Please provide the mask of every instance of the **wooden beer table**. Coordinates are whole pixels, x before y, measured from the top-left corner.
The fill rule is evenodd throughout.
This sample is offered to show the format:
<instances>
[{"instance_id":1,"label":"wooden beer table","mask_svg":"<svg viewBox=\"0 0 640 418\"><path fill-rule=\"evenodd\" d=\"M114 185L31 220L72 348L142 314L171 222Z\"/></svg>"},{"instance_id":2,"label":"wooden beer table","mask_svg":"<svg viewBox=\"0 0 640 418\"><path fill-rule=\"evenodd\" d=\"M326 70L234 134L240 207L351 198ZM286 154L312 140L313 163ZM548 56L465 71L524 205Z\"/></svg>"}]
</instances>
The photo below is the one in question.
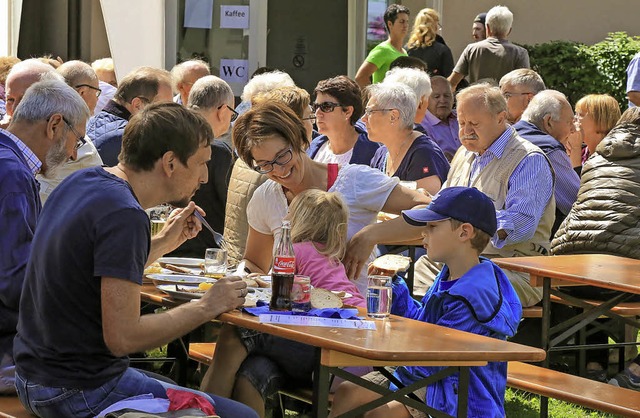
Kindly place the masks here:
<instances>
[{"instance_id":1,"label":"wooden beer table","mask_svg":"<svg viewBox=\"0 0 640 418\"><path fill-rule=\"evenodd\" d=\"M237 311L221 314L218 320L267 333L316 347L318 359L313 381L313 405L315 417L326 417L328 413L329 375L333 374L379 393L383 397L348 413L342 417L354 417L388 402L394 400L424 411L434 417L449 416L428 406L411 396L412 392L455 373L460 373L460 386L458 402L458 417L465 417L467 412L469 377L469 367L482 366L495 361L519 361L532 362L544 360L545 354L543 350L439 326L392 315L388 319L376 321L377 330L271 324L261 323L258 317ZM427 378L394 392L364 380L341 369L350 366L444 366L443 370ZM146 286L142 292L143 300L164 304L166 299L159 290Z\"/></svg>"},{"instance_id":2,"label":"wooden beer table","mask_svg":"<svg viewBox=\"0 0 640 418\"><path fill-rule=\"evenodd\" d=\"M632 317L624 317L612 311L613 308L640 293L640 260L601 254L579 254L571 255L495 258L491 260L501 267L506 269L530 274L531 286L543 288L541 344L545 351L579 350L579 368L583 371L585 360L584 349L613 348L636 343L627 343L591 345L587 346L583 332L579 332L579 345L561 347L560 343L580 331L600 317L604 316L636 327L640 327L640 321ZM595 304L586 302L561 291L562 286L593 286L604 289L619 291L620 293L601 303ZM550 324L551 310L551 295L569 305L584 309L581 313L551 328ZM549 355L542 364L549 367Z\"/></svg>"}]
</instances>

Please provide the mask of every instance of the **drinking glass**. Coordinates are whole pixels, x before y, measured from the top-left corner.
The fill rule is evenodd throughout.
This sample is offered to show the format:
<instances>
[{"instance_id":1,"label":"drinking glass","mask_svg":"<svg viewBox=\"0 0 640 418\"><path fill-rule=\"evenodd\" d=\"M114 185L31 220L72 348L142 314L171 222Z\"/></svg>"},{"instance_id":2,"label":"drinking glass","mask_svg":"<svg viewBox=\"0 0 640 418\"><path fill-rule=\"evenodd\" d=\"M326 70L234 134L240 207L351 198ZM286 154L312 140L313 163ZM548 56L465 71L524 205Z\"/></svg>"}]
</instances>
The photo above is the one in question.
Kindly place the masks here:
<instances>
[{"instance_id":1,"label":"drinking glass","mask_svg":"<svg viewBox=\"0 0 640 418\"><path fill-rule=\"evenodd\" d=\"M292 311L297 312L308 312L311 308L310 300L312 287L310 283L310 277L303 275L295 275L291 293L291 299Z\"/></svg>"},{"instance_id":2,"label":"drinking glass","mask_svg":"<svg viewBox=\"0 0 640 418\"><path fill-rule=\"evenodd\" d=\"M205 250L204 267L204 276L217 279L221 278L225 276L227 272L227 253L225 250L216 248L209 248Z\"/></svg>"},{"instance_id":3,"label":"drinking glass","mask_svg":"<svg viewBox=\"0 0 640 418\"><path fill-rule=\"evenodd\" d=\"M367 315L372 318L377 319L383 319L389 317L391 308L392 296L392 276L376 275L370 275L368 278L368 283L366 299L367 305Z\"/></svg>"}]
</instances>

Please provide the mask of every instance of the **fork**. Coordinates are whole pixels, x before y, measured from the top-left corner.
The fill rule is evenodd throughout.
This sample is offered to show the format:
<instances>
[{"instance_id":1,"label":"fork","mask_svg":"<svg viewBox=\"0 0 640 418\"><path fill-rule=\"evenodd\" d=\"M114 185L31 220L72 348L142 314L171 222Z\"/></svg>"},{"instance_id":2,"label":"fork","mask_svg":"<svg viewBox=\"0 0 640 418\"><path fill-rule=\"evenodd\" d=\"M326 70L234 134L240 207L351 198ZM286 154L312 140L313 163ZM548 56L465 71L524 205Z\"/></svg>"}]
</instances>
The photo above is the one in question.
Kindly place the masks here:
<instances>
[{"instance_id":1,"label":"fork","mask_svg":"<svg viewBox=\"0 0 640 418\"><path fill-rule=\"evenodd\" d=\"M205 219L199 212L198 210L194 210L193 215L201 221L202 225L209 230L212 234L215 242L218 247L226 251L227 251L227 244L224 239L223 235L215 231Z\"/></svg>"}]
</instances>

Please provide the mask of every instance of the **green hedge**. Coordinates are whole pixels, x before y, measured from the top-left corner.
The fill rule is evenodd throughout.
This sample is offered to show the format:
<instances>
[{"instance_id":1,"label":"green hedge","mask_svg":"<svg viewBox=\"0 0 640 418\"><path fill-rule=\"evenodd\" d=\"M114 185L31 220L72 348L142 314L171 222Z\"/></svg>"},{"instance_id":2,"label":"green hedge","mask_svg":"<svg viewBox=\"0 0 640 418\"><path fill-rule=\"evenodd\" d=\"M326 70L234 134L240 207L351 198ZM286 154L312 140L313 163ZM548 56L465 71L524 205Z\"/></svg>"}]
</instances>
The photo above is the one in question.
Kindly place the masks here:
<instances>
[{"instance_id":1,"label":"green hedge","mask_svg":"<svg viewBox=\"0 0 640 418\"><path fill-rule=\"evenodd\" d=\"M640 36L631 37L624 32L609 33L605 40L590 46L574 42L564 41L555 41L543 44L529 45L523 45L529 52L531 67L541 75L545 82L547 88L558 90L566 94L572 104L585 95L592 93L608 93L617 99L623 111L627 107L626 92L626 69L633 56L640 51Z\"/></svg>"}]
</instances>

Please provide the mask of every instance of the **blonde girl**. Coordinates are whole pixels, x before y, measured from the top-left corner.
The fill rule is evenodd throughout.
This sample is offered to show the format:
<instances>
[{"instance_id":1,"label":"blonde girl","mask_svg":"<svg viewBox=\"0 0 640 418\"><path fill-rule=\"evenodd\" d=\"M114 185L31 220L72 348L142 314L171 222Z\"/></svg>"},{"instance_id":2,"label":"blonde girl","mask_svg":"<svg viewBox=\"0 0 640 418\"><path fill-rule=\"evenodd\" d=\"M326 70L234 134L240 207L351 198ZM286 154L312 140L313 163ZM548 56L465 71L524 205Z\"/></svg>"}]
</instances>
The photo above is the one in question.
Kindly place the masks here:
<instances>
[{"instance_id":1,"label":"blonde girl","mask_svg":"<svg viewBox=\"0 0 640 418\"><path fill-rule=\"evenodd\" d=\"M335 291L343 291L353 296L345 299L345 303L357 306L365 306L364 298L359 292L354 284L348 280L345 269L340 260L346 252L347 236L348 209L341 196L334 192L327 192L317 189L310 189L299 194L291 202L288 217L291 222L291 232L296 258L296 273L311 276L311 282L314 287Z\"/></svg>"}]
</instances>

